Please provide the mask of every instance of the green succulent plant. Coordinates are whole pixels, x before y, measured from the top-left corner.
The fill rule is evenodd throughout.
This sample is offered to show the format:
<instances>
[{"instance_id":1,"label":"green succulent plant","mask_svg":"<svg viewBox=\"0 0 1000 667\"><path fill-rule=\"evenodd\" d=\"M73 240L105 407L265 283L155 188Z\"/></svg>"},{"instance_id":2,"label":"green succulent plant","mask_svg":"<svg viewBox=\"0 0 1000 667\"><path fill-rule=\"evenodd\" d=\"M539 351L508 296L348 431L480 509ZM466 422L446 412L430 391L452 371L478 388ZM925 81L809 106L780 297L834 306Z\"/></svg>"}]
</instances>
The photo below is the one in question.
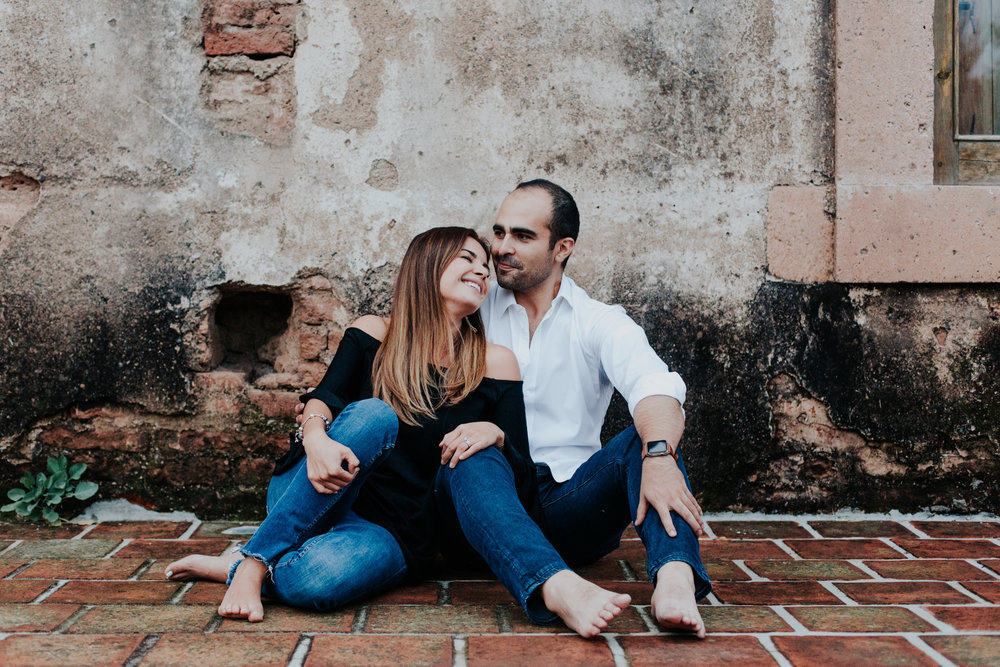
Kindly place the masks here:
<instances>
[{"instance_id":1,"label":"green succulent plant","mask_svg":"<svg viewBox=\"0 0 1000 667\"><path fill-rule=\"evenodd\" d=\"M87 467L85 463L77 463L68 467L67 457L63 455L57 458L49 457L47 461L47 474L42 472L35 474L27 473L19 480L23 488L11 488L6 495L11 502L0 507L0 512L13 512L30 521L44 520L53 525L63 522L56 508L65 500L70 499L85 500L93 496L98 490L98 484L87 481L79 481Z\"/></svg>"}]
</instances>

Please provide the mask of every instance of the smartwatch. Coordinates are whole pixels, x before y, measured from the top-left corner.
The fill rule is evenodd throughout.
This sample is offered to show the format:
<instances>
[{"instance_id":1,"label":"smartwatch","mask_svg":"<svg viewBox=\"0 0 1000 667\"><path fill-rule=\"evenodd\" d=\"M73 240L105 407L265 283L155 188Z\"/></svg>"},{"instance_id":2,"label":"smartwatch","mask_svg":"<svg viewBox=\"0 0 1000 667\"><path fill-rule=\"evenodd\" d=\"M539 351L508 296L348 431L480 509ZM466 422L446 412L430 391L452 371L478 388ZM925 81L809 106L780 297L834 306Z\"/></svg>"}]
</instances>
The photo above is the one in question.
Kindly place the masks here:
<instances>
[{"instance_id":1,"label":"smartwatch","mask_svg":"<svg viewBox=\"0 0 1000 667\"><path fill-rule=\"evenodd\" d=\"M671 449L670 444L665 440L659 440L646 443L646 453L644 457L672 456L676 461L678 457L676 451Z\"/></svg>"}]
</instances>

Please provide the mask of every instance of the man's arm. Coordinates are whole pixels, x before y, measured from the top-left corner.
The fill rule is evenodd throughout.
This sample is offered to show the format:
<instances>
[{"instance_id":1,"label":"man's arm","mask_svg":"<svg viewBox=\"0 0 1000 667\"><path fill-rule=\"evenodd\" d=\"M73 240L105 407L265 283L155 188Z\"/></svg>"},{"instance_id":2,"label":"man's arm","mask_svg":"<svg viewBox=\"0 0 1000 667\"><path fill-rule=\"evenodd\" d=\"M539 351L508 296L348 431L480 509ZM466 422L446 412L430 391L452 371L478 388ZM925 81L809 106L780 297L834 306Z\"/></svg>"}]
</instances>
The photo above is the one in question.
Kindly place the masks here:
<instances>
[{"instance_id":1,"label":"man's arm","mask_svg":"<svg viewBox=\"0 0 1000 667\"><path fill-rule=\"evenodd\" d=\"M642 476L638 509L635 524L641 525L650 507L655 510L668 534L672 537L677 534L669 511L676 511L692 528L696 534L702 534L702 510L687 485L683 474L672 456L645 457L642 464ZM642 398L634 408L633 419L645 451L645 443L666 439L672 451L676 451L684 429L684 416L679 402L674 397L655 395Z\"/></svg>"}]
</instances>

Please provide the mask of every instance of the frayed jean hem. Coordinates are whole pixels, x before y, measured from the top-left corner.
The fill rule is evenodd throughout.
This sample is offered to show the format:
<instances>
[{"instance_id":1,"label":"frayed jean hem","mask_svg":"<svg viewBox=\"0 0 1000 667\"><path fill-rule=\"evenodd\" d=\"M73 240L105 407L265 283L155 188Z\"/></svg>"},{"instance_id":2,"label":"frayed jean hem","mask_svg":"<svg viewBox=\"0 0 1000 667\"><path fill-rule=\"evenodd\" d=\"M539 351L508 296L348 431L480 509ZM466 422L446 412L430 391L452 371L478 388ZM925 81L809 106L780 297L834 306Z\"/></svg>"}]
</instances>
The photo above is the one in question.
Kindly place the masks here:
<instances>
[{"instance_id":1,"label":"frayed jean hem","mask_svg":"<svg viewBox=\"0 0 1000 667\"><path fill-rule=\"evenodd\" d=\"M533 623L541 625L550 625L560 622L559 616L545 606L540 589L545 582L555 574L568 568L554 563L532 577L524 587L525 593L524 598L519 600L527 615Z\"/></svg>"}]
</instances>

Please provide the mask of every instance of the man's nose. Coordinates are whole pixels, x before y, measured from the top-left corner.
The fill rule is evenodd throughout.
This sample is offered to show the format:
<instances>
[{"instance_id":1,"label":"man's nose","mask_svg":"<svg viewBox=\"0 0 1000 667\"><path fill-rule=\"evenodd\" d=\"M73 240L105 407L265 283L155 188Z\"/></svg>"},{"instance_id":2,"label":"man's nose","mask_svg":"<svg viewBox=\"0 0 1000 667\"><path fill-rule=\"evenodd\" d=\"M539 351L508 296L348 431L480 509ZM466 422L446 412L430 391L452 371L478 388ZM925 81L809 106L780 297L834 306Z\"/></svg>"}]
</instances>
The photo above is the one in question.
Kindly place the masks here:
<instances>
[{"instance_id":1,"label":"man's nose","mask_svg":"<svg viewBox=\"0 0 1000 667\"><path fill-rule=\"evenodd\" d=\"M502 256L512 254L512 245L509 241L510 236L506 236L501 240L499 241L496 250L496 254Z\"/></svg>"}]
</instances>

